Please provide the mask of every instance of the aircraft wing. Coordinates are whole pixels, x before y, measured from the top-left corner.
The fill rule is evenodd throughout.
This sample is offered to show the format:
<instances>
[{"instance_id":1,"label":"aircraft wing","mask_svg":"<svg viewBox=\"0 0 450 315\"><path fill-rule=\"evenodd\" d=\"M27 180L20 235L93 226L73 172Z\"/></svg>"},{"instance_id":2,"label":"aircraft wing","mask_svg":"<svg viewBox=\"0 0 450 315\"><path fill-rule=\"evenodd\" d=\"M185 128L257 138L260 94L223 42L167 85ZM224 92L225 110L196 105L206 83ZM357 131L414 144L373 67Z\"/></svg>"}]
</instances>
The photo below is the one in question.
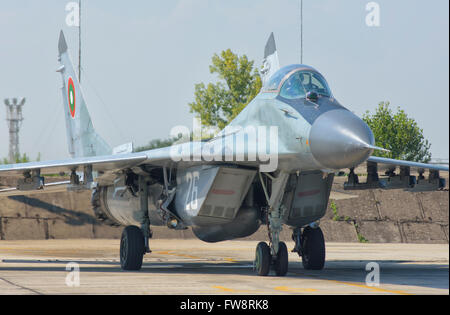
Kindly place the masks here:
<instances>
[{"instance_id":1,"label":"aircraft wing","mask_svg":"<svg viewBox=\"0 0 450 315\"><path fill-rule=\"evenodd\" d=\"M71 182L65 181L54 183L45 183L41 176L45 175L78 172L83 174L87 170L100 173L96 181L109 181L114 180L115 176L109 175L142 166L149 168L158 168L175 164L179 165L190 166L199 164L208 164L201 161L200 154L203 143L190 142L163 148L155 149L143 152L101 156L93 157L86 157L49 161L24 163L18 164L0 165L0 178L7 177L18 178L17 186L0 189L0 196L24 195L48 192L53 192L64 191L70 186ZM88 186L80 188L90 188Z\"/></svg>"},{"instance_id":2,"label":"aircraft wing","mask_svg":"<svg viewBox=\"0 0 450 315\"><path fill-rule=\"evenodd\" d=\"M135 166L147 160L148 156L144 153L131 153L129 154L113 155L93 157L86 157L61 160L38 162L34 162L18 164L0 165L0 177L5 177L10 176L15 177L23 175L25 173L40 170L40 175L51 174L55 174L76 171L82 171L84 166L92 166L93 171L107 172L108 171L117 171Z\"/></svg>"},{"instance_id":3,"label":"aircraft wing","mask_svg":"<svg viewBox=\"0 0 450 315\"><path fill-rule=\"evenodd\" d=\"M81 189L89 189L90 185L82 186L72 185L71 181L62 181L54 183L45 183L41 176L45 175L77 172L81 172L85 173L85 168L88 167L93 172L98 172L100 177L104 178L111 174L117 173L137 166L150 160L148 154L143 153L134 153L89 157L76 158L60 160L4 165L0 165L0 178L5 177L18 178L16 187L11 187L0 189L0 196L26 195L67 191L72 186L74 190ZM162 156L156 156L156 160L160 160ZM24 180L26 174L28 175L28 179Z\"/></svg>"},{"instance_id":4,"label":"aircraft wing","mask_svg":"<svg viewBox=\"0 0 450 315\"><path fill-rule=\"evenodd\" d=\"M406 161L379 157L372 156L366 161L376 163L382 167L378 167L387 169L397 167L397 166L402 167L409 167L416 170L425 169L437 171L444 171L448 172L450 167L443 165L422 163Z\"/></svg>"},{"instance_id":5,"label":"aircraft wing","mask_svg":"<svg viewBox=\"0 0 450 315\"><path fill-rule=\"evenodd\" d=\"M344 185L344 190L353 190L373 188L395 189L400 188L413 188L419 191L431 191L445 187L445 179L440 177L439 171L449 172L448 165L431 164L385 158L372 156L368 158L366 162L360 165L360 167L367 167L367 182L359 182L358 176L352 168L348 177L348 181ZM390 177L382 179L377 176L381 171L385 171L385 175ZM419 173L419 177L414 176L410 176L410 170ZM429 171L429 176L426 180L424 176L425 171ZM400 173L396 172L400 168Z\"/></svg>"}]
</instances>

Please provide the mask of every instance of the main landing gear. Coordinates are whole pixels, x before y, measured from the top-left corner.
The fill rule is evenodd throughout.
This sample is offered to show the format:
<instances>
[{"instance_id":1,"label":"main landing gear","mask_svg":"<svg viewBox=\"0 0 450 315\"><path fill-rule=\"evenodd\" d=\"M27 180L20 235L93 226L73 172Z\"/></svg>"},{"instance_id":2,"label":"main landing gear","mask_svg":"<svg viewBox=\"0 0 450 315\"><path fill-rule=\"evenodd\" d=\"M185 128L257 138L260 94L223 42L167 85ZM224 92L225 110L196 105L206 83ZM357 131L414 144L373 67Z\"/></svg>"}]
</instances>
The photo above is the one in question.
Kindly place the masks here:
<instances>
[{"instance_id":1,"label":"main landing gear","mask_svg":"<svg viewBox=\"0 0 450 315\"><path fill-rule=\"evenodd\" d=\"M145 252L145 247L144 234L141 229L135 226L127 226L123 231L121 238L120 247L120 261L122 270L133 271L141 270L143 259Z\"/></svg>"},{"instance_id":2,"label":"main landing gear","mask_svg":"<svg viewBox=\"0 0 450 315\"><path fill-rule=\"evenodd\" d=\"M312 225L303 229L303 233L300 228L295 229L292 237L295 242L295 247L293 252L297 252L300 257L302 257L302 261L303 265L306 270L323 270L325 263L325 242L323 233L321 229L317 226Z\"/></svg>"},{"instance_id":3,"label":"main landing gear","mask_svg":"<svg viewBox=\"0 0 450 315\"><path fill-rule=\"evenodd\" d=\"M141 211L139 220L140 224L140 228L136 226L128 226L124 229L121 237L120 250L120 261L122 270L131 271L136 271L141 269L144 255L151 252L149 245L149 240L152 236L152 233L150 229L150 220L148 214L148 179L143 176L139 176L138 183L139 187L140 205Z\"/></svg>"}]
</instances>

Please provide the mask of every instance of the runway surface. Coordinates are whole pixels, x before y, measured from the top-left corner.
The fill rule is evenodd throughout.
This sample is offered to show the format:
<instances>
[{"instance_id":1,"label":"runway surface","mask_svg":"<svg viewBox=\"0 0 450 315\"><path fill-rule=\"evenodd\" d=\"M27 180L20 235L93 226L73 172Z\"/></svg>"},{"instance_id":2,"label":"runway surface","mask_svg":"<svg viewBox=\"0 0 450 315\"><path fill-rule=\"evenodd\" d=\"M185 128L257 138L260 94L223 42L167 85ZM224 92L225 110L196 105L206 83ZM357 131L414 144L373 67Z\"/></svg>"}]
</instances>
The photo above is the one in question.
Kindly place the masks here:
<instances>
[{"instance_id":1,"label":"runway surface","mask_svg":"<svg viewBox=\"0 0 450 315\"><path fill-rule=\"evenodd\" d=\"M276 277L273 272L267 277L258 277L253 270L254 253L257 241L234 241L215 244L209 244L193 240L152 240L151 246L153 253L145 256L143 269L138 272L125 272L120 270L119 255L119 240L50 240L46 241L0 241L0 294L155 294L234 295L315 294L449 294L449 245L385 244L353 244L327 243L327 262L324 271L308 271L303 269L300 259L296 253L289 253L289 271L286 277ZM375 276L376 269L370 268L366 271L367 264L375 262L379 267L379 286L372 286ZM293 243L288 243L288 248L293 248ZM77 265L80 271L77 278Z\"/></svg>"}]
</instances>

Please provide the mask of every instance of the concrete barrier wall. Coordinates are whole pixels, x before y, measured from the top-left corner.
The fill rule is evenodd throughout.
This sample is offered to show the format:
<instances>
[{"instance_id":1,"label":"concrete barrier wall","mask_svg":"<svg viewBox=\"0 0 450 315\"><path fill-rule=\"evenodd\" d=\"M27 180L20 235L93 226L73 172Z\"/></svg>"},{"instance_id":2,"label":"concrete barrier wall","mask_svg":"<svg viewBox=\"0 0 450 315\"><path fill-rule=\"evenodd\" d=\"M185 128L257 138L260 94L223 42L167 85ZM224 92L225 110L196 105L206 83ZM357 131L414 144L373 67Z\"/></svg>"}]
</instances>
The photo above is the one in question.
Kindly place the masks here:
<instances>
[{"instance_id":1,"label":"concrete barrier wall","mask_svg":"<svg viewBox=\"0 0 450 315\"><path fill-rule=\"evenodd\" d=\"M357 191L358 198L339 200L331 200L325 217L320 221L326 240L330 242L356 242L365 241L377 243L448 243L449 237L449 196L447 191L423 192L410 192L399 190L373 190ZM115 228L98 224L93 215L90 203L90 192L73 192L69 193L47 194L36 196L30 196L0 197L0 240L49 239L88 238L120 238L122 228ZM194 238L191 230L181 231L173 231L163 227L153 227L154 238ZM267 228L263 225L257 233L246 239L259 240L267 240ZM282 232L281 239L286 240L291 240L291 231L286 227Z\"/></svg>"},{"instance_id":2,"label":"concrete barrier wall","mask_svg":"<svg viewBox=\"0 0 450 315\"><path fill-rule=\"evenodd\" d=\"M357 241L367 241L375 243L448 243L449 217L449 191L417 192L410 192L399 189L393 190L377 190L366 190L358 192L358 198L339 200L331 200L324 221L345 222L353 225L357 235ZM330 236L334 241L345 236Z\"/></svg>"}]
</instances>

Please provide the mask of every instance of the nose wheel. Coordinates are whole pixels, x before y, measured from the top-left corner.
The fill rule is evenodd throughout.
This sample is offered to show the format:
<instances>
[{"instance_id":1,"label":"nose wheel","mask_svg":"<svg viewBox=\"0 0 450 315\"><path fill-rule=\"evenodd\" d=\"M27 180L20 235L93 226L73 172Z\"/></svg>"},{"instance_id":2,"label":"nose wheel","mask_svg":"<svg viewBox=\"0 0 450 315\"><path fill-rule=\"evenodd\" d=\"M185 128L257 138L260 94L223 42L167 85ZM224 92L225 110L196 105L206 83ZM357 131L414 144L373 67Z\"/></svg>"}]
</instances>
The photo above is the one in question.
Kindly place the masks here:
<instances>
[{"instance_id":1,"label":"nose wheel","mask_svg":"<svg viewBox=\"0 0 450 315\"><path fill-rule=\"evenodd\" d=\"M277 276L285 276L288 270L288 252L286 244L283 242L279 242L277 255L273 256L271 254L271 250L268 244L264 242L260 242L257 246L256 251L254 265L255 270L259 276L267 276L272 268Z\"/></svg>"},{"instance_id":2,"label":"nose wheel","mask_svg":"<svg viewBox=\"0 0 450 315\"><path fill-rule=\"evenodd\" d=\"M276 259L274 262L274 269L277 276L284 276L287 274L288 268L288 252L286 244L284 242L280 242L279 245L278 253L277 254Z\"/></svg>"},{"instance_id":3,"label":"nose wheel","mask_svg":"<svg viewBox=\"0 0 450 315\"><path fill-rule=\"evenodd\" d=\"M254 267L256 271L259 276L267 276L270 270L272 259L269 246L265 242L261 242L257 245L256 252L254 266Z\"/></svg>"}]
</instances>

